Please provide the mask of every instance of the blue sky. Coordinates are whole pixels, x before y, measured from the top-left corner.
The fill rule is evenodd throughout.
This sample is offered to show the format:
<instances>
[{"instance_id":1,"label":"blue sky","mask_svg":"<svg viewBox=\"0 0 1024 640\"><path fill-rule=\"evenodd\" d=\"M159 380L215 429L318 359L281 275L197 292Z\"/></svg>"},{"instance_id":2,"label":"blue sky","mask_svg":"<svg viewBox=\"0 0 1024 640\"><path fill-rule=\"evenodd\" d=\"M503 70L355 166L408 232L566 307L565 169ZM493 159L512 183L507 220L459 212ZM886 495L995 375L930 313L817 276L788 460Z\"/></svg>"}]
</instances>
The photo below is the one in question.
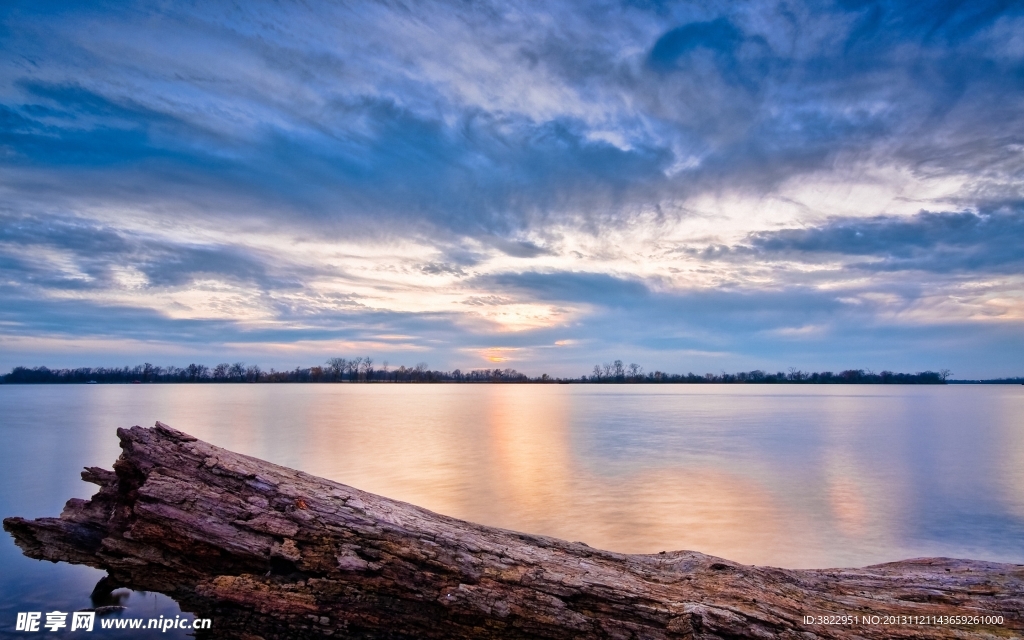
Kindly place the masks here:
<instances>
[{"instance_id":1,"label":"blue sky","mask_svg":"<svg viewBox=\"0 0 1024 640\"><path fill-rule=\"evenodd\" d=\"M703 373L758 368L952 370L955 378L1021 375L1024 348L1024 3L979 1L926 3L660 2L106 3L5 3L0 14L0 367L244 361L282 368L314 364L337 354L442 368L513 367L532 374L578 375L617 357L653 369Z\"/></svg>"}]
</instances>

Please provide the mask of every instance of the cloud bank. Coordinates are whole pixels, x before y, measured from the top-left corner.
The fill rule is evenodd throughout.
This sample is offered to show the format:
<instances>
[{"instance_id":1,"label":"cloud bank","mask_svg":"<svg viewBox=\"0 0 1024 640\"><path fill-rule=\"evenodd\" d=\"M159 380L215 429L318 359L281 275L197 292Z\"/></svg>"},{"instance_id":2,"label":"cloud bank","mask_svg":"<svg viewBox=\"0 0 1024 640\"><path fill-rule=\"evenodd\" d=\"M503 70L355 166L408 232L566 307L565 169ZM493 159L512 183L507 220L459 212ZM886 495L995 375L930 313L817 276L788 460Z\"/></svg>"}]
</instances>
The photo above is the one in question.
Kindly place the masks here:
<instances>
[{"instance_id":1,"label":"cloud bank","mask_svg":"<svg viewBox=\"0 0 1024 640\"><path fill-rule=\"evenodd\" d=\"M802 3L764 1L751 3L517 3L206 3L192 7L143 2L113 5L9 4L0 16L0 366L120 363L123 359L239 356L285 367L356 352L464 369L489 365L495 352L524 372L580 375L596 362L621 357L662 369L708 371L765 367L949 369L962 376L1019 375L1024 317L1024 180L1024 9L1004 2L909 6L888 2Z\"/></svg>"}]
</instances>

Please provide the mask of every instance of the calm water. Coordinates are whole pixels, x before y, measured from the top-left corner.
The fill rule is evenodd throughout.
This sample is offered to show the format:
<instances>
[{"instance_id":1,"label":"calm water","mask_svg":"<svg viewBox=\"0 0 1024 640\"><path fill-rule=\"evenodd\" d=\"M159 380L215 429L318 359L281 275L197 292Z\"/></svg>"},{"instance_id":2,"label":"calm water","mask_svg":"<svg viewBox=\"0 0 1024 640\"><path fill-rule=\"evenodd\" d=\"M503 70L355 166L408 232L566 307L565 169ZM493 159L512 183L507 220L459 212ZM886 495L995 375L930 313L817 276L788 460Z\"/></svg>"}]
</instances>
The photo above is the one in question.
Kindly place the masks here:
<instances>
[{"instance_id":1,"label":"calm water","mask_svg":"<svg viewBox=\"0 0 1024 640\"><path fill-rule=\"evenodd\" d=\"M402 385L94 385L86 386L0 386L0 515L56 516L67 498L91 496L92 487L79 480L81 466L110 466L119 453L114 428L161 421L215 444L475 522L585 542L591 546L625 552L692 549L746 563L796 568L863 565L920 556L951 556L1024 563L1024 386L929 387ZM13 628L16 611L85 608L101 571L26 560L5 534L0 545L0 636ZM160 595L132 593L128 600L130 616L175 615L176 605Z\"/></svg>"}]
</instances>

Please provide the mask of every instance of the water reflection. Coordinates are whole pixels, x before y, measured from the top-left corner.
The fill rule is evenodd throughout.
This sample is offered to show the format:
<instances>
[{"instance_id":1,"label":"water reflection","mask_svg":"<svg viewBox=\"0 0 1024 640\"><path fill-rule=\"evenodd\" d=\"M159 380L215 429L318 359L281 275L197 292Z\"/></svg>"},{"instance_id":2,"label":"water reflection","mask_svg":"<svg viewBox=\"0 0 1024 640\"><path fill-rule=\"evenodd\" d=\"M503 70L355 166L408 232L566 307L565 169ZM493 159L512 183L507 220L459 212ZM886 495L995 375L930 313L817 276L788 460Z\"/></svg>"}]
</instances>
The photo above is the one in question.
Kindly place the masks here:
<instances>
[{"instance_id":1,"label":"water reflection","mask_svg":"<svg viewBox=\"0 0 1024 640\"><path fill-rule=\"evenodd\" d=\"M55 515L67 497L88 495L91 488L76 479L81 465L109 466L118 453L113 427L164 421L213 443L460 518L508 528L561 537L624 552L694 549L749 563L800 567L861 565L929 554L1024 562L1024 387L673 387L457 385L94 385L87 387L0 387L5 410L2 418L3 515ZM12 555L9 540L1 550L5 564Z\"/></svg>"},{"instance_id":2,"label":"water reflection","mask_svg":"<svg viewBox=\"0 0 1024 640\"><path fill-rule=\"evenodd\" d=\"M572 479L575 472L567 427L567 404L565 395L523 393L523 387L492 386L487 394L486 415L486 437L489 443L486 470L486 481L492 503L501 509L491 517L502 527L514 528L522 522L532 531L552 533L558 529L558 523L571 508L575 494Z\"/></svg>"},{"instance_id":3,"label":"water reflection","mask_svg":"<svg viewBox=\"0 0 1024 640\"><path fill-rule=\"evenodd\" d=\"M1008 511L1018 518L1024 519L1024 428L1011 424L1001 424L1002 432L997 438L1005 444L997 449L998 468L1001 476L1001 485L1004 491L1003 499ZM997 411L1002 414L1024 415L1024 395L1007 395L996 399L1000 406Z\"/></svg>"},{"instance_id":4,"label":"water reflection","mask_svg":"<svg viewBox=\"0 0 1024 640\"><path fill-rule=\"evenodd\" d=\"M90 595L91 604L93 609L101 610L105 613L116 611L121 611L125 609L131 594L130 590L122 588L108 576L105 576L97 582Z\"/></svg>"}]
</instances>

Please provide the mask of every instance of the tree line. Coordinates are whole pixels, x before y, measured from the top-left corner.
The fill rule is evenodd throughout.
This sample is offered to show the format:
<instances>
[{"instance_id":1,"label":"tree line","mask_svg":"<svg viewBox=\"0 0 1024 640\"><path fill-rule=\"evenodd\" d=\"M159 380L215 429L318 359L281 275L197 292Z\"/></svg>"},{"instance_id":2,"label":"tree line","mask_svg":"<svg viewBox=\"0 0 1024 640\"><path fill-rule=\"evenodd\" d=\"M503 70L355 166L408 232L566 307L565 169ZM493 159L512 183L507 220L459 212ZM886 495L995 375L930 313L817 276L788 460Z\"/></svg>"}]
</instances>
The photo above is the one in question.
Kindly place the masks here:
<instances>
[{"instance_id":1,"label":"tree line","mask_svg":"<svg viewBox=\"0 0 1024 640\"><path fill-rule=\"evenodd\" d=\"M950 376L949 369L911 373L877 372L861 369L850 369L837 372L807 372L793 368L786 372L767 372L760 370L734 373L678 374L659 371L646 372L636 363L626 365L620 360L595 366L589 375L565 378L553 377L546 374L532 378L512 368L440 371L432 370L424 361L412 367L401 366L393 367L385 359L378 367L372 357L331 357L322 365L280 371L242 362L221 363L214 366L192 363L185 367L169 366L162 367L147 363L130 367L89 367L53 369L42 366L31 368L19 366L0 378L5 384L87 383L386 383L515 383L666 384L945 384Z\"/></svg>"},{"instance_id":2,"label":"tree line","mask_svg":"<svg viewBox=\"0 0 1024 640\"><path fill-rule=\"evenodd\" d=\"M904 384L946 384L952 371L946 369L913 373L899 373L886 370L877 373L871 370L851 369L841 371L807 372L792 367L786 372L768 372L761 370L732 373L680 374L657 371L645 373L642 367L634 363L625 366L620 359L610 363L595 365L591 373L584 381L594 383L665 383L688 384Z\"/></svg>"},{"instance_id":3,"label":"tree line","mask_svg":"<svg viewBox=\"0 0 1024 640\"><path fill-rule=\"evenodd\" d=\"M258 365L241 362L218 364L212 367L202 364L192 363L185 367L171 366L156 366L150 363L128 367L82 367L76 368L14 367L11 372L0 377L1 382L11 384L84 383L319 383L364 382L419 383L455 382L530 382L531 378L513 369L486 369L464 372L459 369L448 371L431 370L427 364L422 362L412 367L400 366L392 368L386 360L376 367L371 357L346 358L332 357L322 365L279 371L273 368L265 369Z\"/></svg>"}]
</instances>

